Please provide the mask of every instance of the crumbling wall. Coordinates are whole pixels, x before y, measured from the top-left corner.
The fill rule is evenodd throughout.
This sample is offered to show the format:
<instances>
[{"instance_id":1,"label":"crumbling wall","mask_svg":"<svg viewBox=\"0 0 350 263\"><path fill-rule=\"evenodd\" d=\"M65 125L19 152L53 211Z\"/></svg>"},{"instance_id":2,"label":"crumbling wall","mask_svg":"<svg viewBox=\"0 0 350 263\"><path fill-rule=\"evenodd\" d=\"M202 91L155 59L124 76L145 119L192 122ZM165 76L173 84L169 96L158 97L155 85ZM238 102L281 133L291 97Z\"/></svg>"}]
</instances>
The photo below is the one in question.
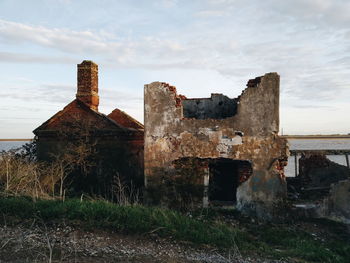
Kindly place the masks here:
<instances>
[{"instance_id":1,"label":"crumbling wall","mask_svg":"<svg viewBox=\"0 0 350 263\"><path fill-rule=\"evenodd\" d=\"M182 99L183 110L183 114L185 118L206 119L225 119L223 118L231 117L235 115L237 111L237 100L228 98L228 97L221 94L211 94L211 98L193 99Z\"/></svg>"},{"instance_id":2,"label":"crumbling wall","mask_svg":"<svg viewBox=\"0 0 350 263\"><path fill-rule=\"evenodd\" d=\"M237 192L238 208L245 210L255 210L256 203L272 203L285 196L286 192L285 180L278 169L281 160L286 160L288 150L286 144L286 140L277 135L279 124L279 76L275 73L269 73L261 77L249 81L246 88L237 100L237 111L235 115L227 118L208 118L204 119L192 118L185 118L183 105L184 97L177 94L176 88L165 83L155 82L145 86L144 103L145 125L145 180L147 188L157 184L158 177L171 172L174 168L173 161L186 157L211 158L227 158L237 160L249 160L253 166L253 175L239 187Z\"/></svg>"}]
</instances>

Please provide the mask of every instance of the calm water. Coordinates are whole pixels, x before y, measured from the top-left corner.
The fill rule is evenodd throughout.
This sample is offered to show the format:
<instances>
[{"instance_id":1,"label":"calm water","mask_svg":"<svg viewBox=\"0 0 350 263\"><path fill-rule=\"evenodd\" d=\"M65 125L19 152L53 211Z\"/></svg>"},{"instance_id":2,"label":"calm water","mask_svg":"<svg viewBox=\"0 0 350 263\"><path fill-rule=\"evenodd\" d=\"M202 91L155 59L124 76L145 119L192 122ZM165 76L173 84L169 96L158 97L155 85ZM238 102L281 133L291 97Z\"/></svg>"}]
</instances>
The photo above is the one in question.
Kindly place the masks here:
<instances>
[{"instance_id":1,"label":"calm water","mask_svg":"<svg viewBox=\"0 0 350 263\"><path fill-rule=\"evenodd\" d=\"M350 138L348 139L289 139L290 149L293 150L315 150L320 149L324 150L329 149L350 149ZM13 148L17 148L30 141L0 141L0 150L8 150ZM294 157L289 157L288 164L285 170L286 176L294 176L295 174L294 169L295 165L294 161ZM342 165L346 165L345 156L339 155L331 155L327 157L333 161Z\"/></svg>"},{"instance_id":2,"label":"calm water","mask_svg":"<svg viewBox=\"0 0 350 263\"><path fill-rule=\"evenodd\" d=\"M20 147L25 144L29 142L30 141L0 141L0 151L4 150L6 151L11 149L15 149Z\"/></svg>"},{"instance_id":3,"label":"calm water","mask_svg":"<svg viewBox=\"0 0 350 263\"><path fill-rule=\"evenodd\" d=\"M344 149L346 150L350 149L350 138L345 138L347 139L289 139L290 149L293 150L315 150L322 149L320 150L335 149L340 150Z\"/></svg>"}]
</instances>

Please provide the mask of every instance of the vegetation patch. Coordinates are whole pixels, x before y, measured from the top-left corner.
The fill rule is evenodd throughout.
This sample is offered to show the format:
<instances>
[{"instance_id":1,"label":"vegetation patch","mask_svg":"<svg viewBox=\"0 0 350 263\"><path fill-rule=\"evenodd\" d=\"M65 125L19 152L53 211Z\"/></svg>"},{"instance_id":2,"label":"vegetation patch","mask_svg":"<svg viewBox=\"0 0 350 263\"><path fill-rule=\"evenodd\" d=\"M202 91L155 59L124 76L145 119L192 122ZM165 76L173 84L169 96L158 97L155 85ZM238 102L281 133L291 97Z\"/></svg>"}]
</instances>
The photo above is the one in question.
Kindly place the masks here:
<instances>
[{"instance_id":1,"label":"vegetation patch","mask_svg":"<svg viewBox=\"0 0 350 263\"><path fill-rule=\"evenodd\" d=\"M184 214L171 210L137 205L133 206L122 206L104 201L82 201L74 199L69 199L65 201L49 200L38 200L34 202L29 198L0 198L1 221L11 217L11 222L30 220L43 220L47 225L64 220L66 224L78 224L83 227L104 229L129 234L156 234L162 237L190 242L194 244L213 246L223 250L237 249L242 255L258 255L264 257L288 259L292 262L347 262L350 257L350 247L348 235L338 235L337 231L343 228L343 233L346 233L345 226L328 222L326 227L324 223L310 222L301 227L299 223L289 224L273 224L258 222L251 218L245 217L233 210L222 210L202 209L189 214ZM308 224L316 229L320 228L324 231L315 232L313 229L307 230Z\"/></svg>"}]
</instances>

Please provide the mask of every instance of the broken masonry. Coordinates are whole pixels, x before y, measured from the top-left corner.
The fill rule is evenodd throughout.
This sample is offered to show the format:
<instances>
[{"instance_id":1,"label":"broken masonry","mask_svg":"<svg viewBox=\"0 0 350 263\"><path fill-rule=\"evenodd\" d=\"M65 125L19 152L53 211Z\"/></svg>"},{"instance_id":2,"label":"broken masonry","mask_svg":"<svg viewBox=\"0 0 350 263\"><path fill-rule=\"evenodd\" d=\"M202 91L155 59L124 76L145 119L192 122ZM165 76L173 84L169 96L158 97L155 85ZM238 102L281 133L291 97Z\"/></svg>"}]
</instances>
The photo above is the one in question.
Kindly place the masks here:
<instances>
[{"instance_id":1,"label":"broken masonry","mask_svg":"<svg viewBox=\"0 0 350 263\"><path fill-rule=\"evenodd\" d=\"M286 182L283 171L286 164L289 152L286 140L278 135L279 127L279 89L280 79L278 73L270 73L248 81L247 87L238 98L231 99L221 94L212 94L210 98L190 98L177 94L175 87L163 82L154 82L144 87L144 117L145 133L144 150L145 184L147 191L148 201L155 204L180 203L206 207L212 205L228 205L235 204L237 208L246 212L257 215L266 213L277 202L286 198ZM181 197L183 187L187 185L194 185L193 195L186 193L186 198Z\"/></svg>"}]
</instances>

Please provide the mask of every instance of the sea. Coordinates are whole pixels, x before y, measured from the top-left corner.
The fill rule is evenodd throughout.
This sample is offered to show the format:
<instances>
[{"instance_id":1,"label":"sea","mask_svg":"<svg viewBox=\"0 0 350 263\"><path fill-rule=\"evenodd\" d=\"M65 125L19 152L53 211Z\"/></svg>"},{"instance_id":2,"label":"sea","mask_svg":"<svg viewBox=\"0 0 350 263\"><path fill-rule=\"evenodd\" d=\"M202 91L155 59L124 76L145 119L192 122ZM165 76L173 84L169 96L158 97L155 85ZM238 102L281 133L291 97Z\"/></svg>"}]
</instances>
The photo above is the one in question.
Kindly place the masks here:
<instances>
[{"instance_id":1,"label":"sea","mask_svg":"<svg viewBox=\"0 0 350 263\"><path fill-rule=\"evenodd\" d=\"M19 148L25 144L30 142L29 140L27 141L0 141L0 152L3 151L7 151L12 149L16 149Z\"/></svg>"},{"instance_id":2,"label":"sea","mask_svg":"<svg viewBox=\"0 0 350 263\"><path fill-rule=\"evenodd\" d=\"M342 150L350 150L350 138L341 138L337 139L288 139L289 145L290 150L327 150L331 149ZM0 151L4 150L6 151L11 149L15 149L20 147L30 141L0 141ZM285 167L285 172L286 176L291 177L295 176L295 159L292 155L288 160L288 164L286 168ZM346 160L344 155L328 155L327 157L331 160L342 165L346 165Z\"/></svg>"}]
</instances>

